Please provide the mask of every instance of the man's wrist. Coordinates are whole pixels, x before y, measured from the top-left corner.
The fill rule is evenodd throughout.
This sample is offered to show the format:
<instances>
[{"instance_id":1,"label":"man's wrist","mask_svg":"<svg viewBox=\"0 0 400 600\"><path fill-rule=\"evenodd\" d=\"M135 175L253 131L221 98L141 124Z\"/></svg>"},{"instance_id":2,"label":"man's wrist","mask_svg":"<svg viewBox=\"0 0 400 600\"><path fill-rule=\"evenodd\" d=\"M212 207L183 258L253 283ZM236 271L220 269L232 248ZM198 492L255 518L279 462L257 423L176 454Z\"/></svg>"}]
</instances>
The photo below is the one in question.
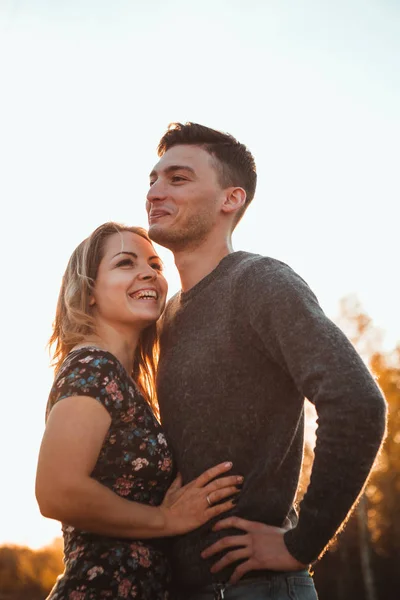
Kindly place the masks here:
<instances>
[{"instance_id":1,"label":"man's wrist","mask_svg":"<svg viewBox=\"0 0 400 600\"><path fill-rule=\"evenodd\" d=\"M293 544L293 535L296 536L295 531L296 527L288 530L284 533L283 537L283 541L288 552L297 564L299 569L308 569L311 563L307 563L303 561L296 551L296 543Z\"/></svg>"}]
</instances>

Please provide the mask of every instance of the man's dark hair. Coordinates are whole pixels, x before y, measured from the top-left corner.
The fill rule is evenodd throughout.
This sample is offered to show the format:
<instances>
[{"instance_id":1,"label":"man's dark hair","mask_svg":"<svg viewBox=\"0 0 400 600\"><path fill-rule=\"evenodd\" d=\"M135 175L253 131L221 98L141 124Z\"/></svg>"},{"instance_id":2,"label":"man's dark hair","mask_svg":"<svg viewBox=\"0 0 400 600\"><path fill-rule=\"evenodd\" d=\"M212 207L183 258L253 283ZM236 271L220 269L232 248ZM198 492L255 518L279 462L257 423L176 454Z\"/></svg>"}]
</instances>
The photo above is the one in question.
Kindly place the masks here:
<instances>
[{"instance_id":1,"label":"man's dark hair","mask_svg":"<svg viewBox=\"0 0 400 600\"><path fill-rule=\"evenodd\" d=\"M158 156L163 156L166 151L177 145L194 145L202 147L214 158L220 184L223 188L232 186L244 188L246 194L246 202L236 215L235 226L241 218L254 196L256 187L257 177L255 161L252 155L245 145L239 142L230 134L221 132L193 122L184 123L171 123L158 144Z\"/></svg>"}]
</instances>

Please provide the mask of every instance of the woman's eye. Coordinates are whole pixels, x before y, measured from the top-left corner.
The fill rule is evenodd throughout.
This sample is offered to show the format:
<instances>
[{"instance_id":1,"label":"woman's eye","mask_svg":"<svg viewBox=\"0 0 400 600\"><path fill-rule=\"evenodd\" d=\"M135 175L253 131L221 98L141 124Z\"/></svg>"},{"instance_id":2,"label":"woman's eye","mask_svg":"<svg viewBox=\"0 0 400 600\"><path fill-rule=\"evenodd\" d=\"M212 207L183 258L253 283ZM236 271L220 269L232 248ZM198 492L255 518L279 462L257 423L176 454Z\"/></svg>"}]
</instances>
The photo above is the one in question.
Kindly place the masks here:
<instances>
[{"instance_id":1,"label":"woman's eye","mask_svg":"<svg viewBox=\"0 0 400 600\"><path fill-rule=\"evenodd\" d=\"M150 266L154 269L161 272L163 269L163 265L159 263L152 263Z\"/></svg>"},{"instance_id":2,"label":"woman's eye","mask_svg":"<svg viewBox=\"0 0 400 600\"><path fill-rule=\"evenodd\" d=\"M118 267L127 266L133 266L133 262L132 259L126 258L128 259L124 259L118 262L116 266Z\"/></svg>"}]
</instances>

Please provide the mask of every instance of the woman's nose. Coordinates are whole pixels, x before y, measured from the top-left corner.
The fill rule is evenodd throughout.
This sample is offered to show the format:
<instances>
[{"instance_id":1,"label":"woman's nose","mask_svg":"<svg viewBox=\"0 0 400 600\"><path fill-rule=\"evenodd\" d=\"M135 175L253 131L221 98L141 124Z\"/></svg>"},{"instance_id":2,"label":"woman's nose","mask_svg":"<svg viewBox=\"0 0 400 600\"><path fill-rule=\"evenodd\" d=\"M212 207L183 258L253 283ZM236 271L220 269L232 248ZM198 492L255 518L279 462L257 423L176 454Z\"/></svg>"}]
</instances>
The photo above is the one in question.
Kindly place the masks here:
<instances>
[{"instance_id":1,"label":"woman's nose","mask_svg":"<svg viewBox=\"0 0 400 600\"><path fill-rule=\"evenodd\" d=\"M157 276L156 272L151 266L147 266L149 267L142 269L140 273L139 274L139 278L143 280L152 280L156 278Z\"/></svg>"}]
</instances>

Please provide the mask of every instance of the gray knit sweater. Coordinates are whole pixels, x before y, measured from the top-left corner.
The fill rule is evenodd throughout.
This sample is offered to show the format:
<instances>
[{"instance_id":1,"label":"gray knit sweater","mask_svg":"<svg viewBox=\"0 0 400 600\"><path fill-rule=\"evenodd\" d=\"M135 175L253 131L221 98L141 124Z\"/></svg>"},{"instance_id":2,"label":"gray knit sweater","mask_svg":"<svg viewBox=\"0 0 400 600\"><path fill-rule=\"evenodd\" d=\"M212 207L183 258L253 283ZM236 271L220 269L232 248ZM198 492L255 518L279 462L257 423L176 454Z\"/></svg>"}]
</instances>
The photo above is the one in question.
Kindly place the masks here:
<instances>
[{"instance_id":1,"label":"gray knit sweater","mask_svg":"<svg viewBox=\"0 0 400 600\"><path fill-rule=\"evenodd\" d=\"M308 286L293 270L280 261L240 251L226 256L212 272L186 293L178 293L168 304L163 322L158 380L158 391L162 423L185 483L196 477L209 467L226 460L233 460L232 473L245 475L244 485L232 514L280 527L288 515L296 526L284 535L289 552L303 564L315 561L343 522L356 499L370 471L384 434L386 413L385 401L367 368L343 333L326 317ZM228 569L216 578L211 576L209 569L214 560L206 561L200 557L200 551L230 531L212 533L210 523L191 533L174 539L172 552L176 577L180 586L197 587L218 580L225 582L232 570ZM314 403L318 414L317 440L311 482L300 507L298 520L293 508L303 454L304 396Z\"/></svg>"}]
</instances>

